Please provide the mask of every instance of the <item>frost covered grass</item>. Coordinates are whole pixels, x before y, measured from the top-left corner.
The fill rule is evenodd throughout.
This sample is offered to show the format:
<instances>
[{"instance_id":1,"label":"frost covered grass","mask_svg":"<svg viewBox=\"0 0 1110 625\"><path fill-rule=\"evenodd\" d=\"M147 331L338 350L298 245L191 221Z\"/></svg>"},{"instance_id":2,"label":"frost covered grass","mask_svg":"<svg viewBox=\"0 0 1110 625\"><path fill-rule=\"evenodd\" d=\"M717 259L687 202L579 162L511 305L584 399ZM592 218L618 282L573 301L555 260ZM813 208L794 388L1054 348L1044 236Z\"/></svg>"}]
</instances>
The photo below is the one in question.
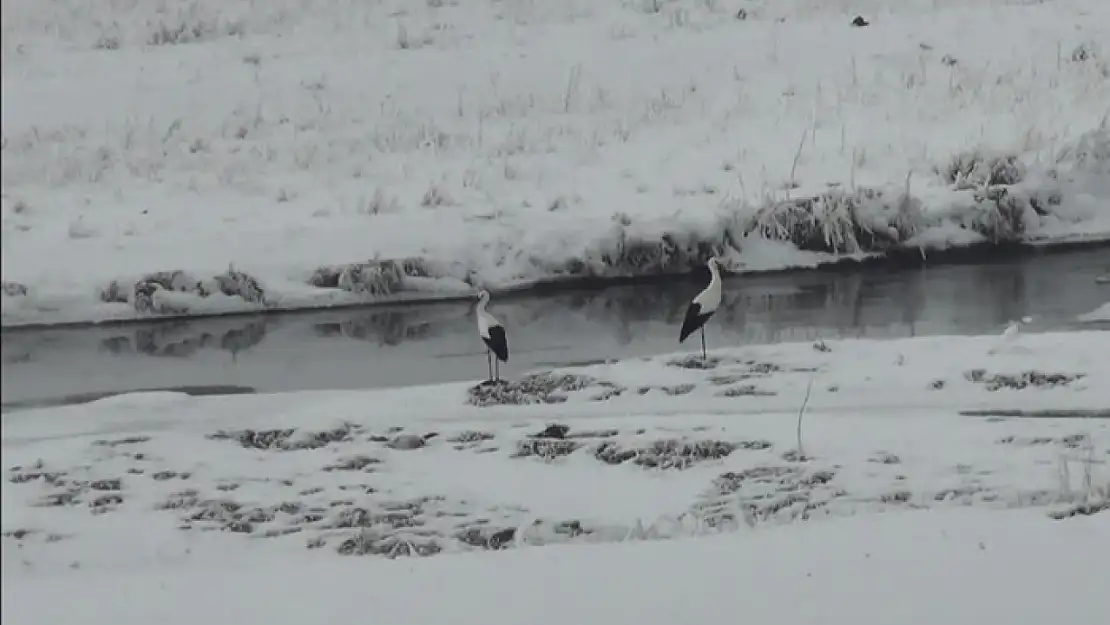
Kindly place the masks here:
<instances>
[{"instance_id":1,"label":"frost covered grass","mask_svg":"<svg viewBox=\"0 0 1110 625\"><path fill-rule=\"evenodd\" d=\"M1099 0L1073 0L1049 4L872 0L854 3L681 1L398 2L350 3L320 0L154 2L17 0L3 5L3 324L70 321L433 297L552 281L682 273L714 252L726 256L731 271L757 271L909 250L926 256L945 247L1102 238L1110 233L1110 130L1108 124L1110 9ZM870 25L852 27L857 13Z\"/></svg>"},{"instance_id":2,"label":"frost covered grass","mask_svg":"<svg viewBox=\"0 0 1110 625\"><path fill-rule=\"evenodd\" d=\"M507 381L497 392L467 383L371 392L309 392L212 398L156 393L118 396L84 405L3 414L3 504L4 622L73 623L66 610L96 599L103 622L138 624L200 595L213 602L222 591L211 571L235 576L236 599L220 614L229 619L259 583L276 591L263 569L279 571L282 585L303 574L344 584L351 557L366 561L355 576L370 594L389 592L377 617L388 623L441 623L454 618L435 611L443 602L418 601L401 611L396 603L437 575L439 593L462 594L468 602L512 590L513 602L587 580L606 591L591 598L593 614L626 606L614 622L629 623L642 601L624 602L622 584L646 587L620 571L661 558L657 566L685 572L678 579L701 592L723 579L734 596L738 576L749 575L770 591L792 579L837 597L862 583L870 593L894 570L903 588L910 572L939 567L891 610L849 600L826 606L807 590L806 610L855 609L855 622L887 622L899 609L939 617L957 593L973 588L959 610L987 601L993 615L1016 604L991 600L996 583L1009 595L1032 575L1040 585L1014 613L1017 623L1072 605L1074 622L1089 622L1101 590L1091 553L1110 539L1103 517L1110 508L1110 439L1108 333L1081 333L786 344L714 351L708 364L696 368L685 354L542 372ZM307 615L348 615L346 604L298 582L297 609ZM157 600L115 598L124 580L159 579ZM952 585L940 570L966 560L995 572ZM510 623L520 610L485 598L483 620ZM649 611L680 610L678 595L652 593ZM735 611L722 594L698 603L711 617ZM274 603L262 600L243 620L282 623L261 614ZM803 453L797 431L799 402L806 393ZM597 585L598 569L614 575L614 583ZM1036 557L1037 567L1003 565ZM44 601L64 590L67 602ZM462 590L476 578L484 589ZM384 560L412 561L402 569ZM799 615L782 622L811 622Z\"/></svg>"}]
</instances>

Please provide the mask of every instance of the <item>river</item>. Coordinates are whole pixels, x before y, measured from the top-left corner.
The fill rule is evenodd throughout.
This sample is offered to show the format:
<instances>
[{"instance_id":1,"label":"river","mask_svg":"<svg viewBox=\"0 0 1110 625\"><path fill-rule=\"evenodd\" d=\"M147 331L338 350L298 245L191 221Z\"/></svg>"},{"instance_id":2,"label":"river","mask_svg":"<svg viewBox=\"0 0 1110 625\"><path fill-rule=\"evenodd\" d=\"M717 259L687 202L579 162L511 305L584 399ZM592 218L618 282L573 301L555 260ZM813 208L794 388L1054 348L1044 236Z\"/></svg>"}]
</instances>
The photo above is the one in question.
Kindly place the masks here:
<instances>
[{"instance_id":1,"label":"river","mask_svg":"<svg viewBox=\"0 0 1110 625\"><path fill-rule=\"evenodd\" d=\"M189 392L286 391L305 389L354 389L481 379L487 374L484 348L477 336L470 304L447 303L188 320L166 320L109 327L4 330L2 348L3 408L88 399L104 393L171 387L197 387ZM1110 249L1100 248L980 263L894 269L875 267L741 277L725 280L722 307L706 329L710 347L847 337L900 337L946 334L1001 333L1009 321L1031 316L1026 332L1078 328L1075 317L1110 300L1110 286L1095 279L1110 272ZM489 308L506 325L512 354L502 376L516 375L538 368L699 349L697 336L679 347L677 336L685 306L703 285L694 278L672 282L494 299ZM1085 327L1108 329L1103 323Z\"/></svg>"}]
</instances>

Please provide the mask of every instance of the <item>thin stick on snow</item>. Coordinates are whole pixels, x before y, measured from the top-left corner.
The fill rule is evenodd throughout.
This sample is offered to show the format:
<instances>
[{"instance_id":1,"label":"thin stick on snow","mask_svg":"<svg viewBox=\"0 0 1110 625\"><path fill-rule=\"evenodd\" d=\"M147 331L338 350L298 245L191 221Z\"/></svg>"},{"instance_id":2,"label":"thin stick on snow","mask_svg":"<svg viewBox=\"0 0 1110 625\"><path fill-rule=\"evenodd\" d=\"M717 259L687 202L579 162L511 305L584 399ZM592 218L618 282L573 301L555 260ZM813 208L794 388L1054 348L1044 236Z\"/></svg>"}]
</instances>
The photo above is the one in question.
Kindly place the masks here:
<instances>
[{"instance_id":1,"label":"thin stick on snow","mask_svg":"<svg viewBox=\"0 0 1110 625\"><path fill-rule=\"evenodd\" d=\"M805 410L808 404L814 379L812 376L807 385L806 391L803 402L800 408L798 415L796 429L796 439L797 449L800 456L805 456L802 439L802 423Z\"/></svg>"}]
</instances>

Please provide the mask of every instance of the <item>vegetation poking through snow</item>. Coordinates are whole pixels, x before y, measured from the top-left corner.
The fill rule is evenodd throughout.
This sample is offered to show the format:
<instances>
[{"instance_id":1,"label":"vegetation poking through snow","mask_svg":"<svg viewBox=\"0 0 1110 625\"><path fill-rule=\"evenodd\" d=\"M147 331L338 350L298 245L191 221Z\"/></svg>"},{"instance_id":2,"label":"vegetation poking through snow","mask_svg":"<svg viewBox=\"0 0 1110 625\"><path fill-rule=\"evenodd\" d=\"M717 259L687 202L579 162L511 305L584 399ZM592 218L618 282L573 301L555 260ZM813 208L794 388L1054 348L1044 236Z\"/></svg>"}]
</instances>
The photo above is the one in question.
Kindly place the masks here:
<instances>
[{"instance_id":1,"label":"vegetation poking through snow","mask_svg":"<svg viewBox=\"0 0 1110 625\"><path fill-rule=\"evenodd\" d=\"M990 374L984 369L975 369L965 372L965 378L970 382L982 384L990 391L997 391L1001 389L1021 390L1030 387L1051 387L1061 385L1067 385L1077 380L1084 378L1086 374L1049 373L1037 371L1026 371L1015 374Z\"/></svg>"},{"instance_id":2,"label":"vegetation poking through snow","mask_svg":"<svg viewBox=\"0 0 1110 625\"><path fill-rule=\"evenodd\" d=\"M467 404L477 406L563 403L567 398L566 393L579 391L599 383L592 377L569 374L558 374L550 372L545 372L526 376L514 381L503 380L492 382L484 382L469 388L467 396Z\"/></svg>"},{"instance_id":3,"label":"vegetation poking through snow","mask_svg":"<svg viewBox=\"0 0 1110 625\"><path fill-rule=\"evenodd\" d=\"M944 168L937 171L947 183L959 188L977 188L985 186L1013 185L1022 181L1026 174L1026 169L1018 158L1012 155L1003 155L987 156L977 152L966 152L955 156Z\"/></svg>"},{"instance_id":4,"label":"vegetation poking through snow","mask_svg":"<svg viewBox=\"0 0 1110 625\"><path fill-rule=\"evenodd\" d=\"M604 463L612 465L620 464L630 461L636 465L648 468L669 469L686 469L704 461L720 459L728 456L740 446L730 442L714 440L690 441L678 439L662 439L643 445L625 446L615 442L603 442L594 450L594 457Z\"/></svg>"},{"instance_id":5,"label":"vegetation poking through snow","mask_svg":"<svg viewBox=\"0 0 1110 625\"><path fill-rule=\"evenodd\" d=\"M1082 213L1063 208L1073 193L1071 183L1110 174L1110 129L1099 128L1086 133L1058 154L1053 167L1033 169L1013 154L962 153L936 168L936 173L952 190L944 206L914 195L909 184L885 188L833 186L819 194L795 198L770 198L757 207L741 202L724 202L710 227L645 228L626 213L614 213L609 231L600 234L584 251L569 257L533 257L516 280L601 279L674 275L700 268L710 256L739 257L747 241L758 239L786 242L798 249L830 255L882 254L901 249L920 249L978 242L993 246L1022 242L1043 223L1083 219ZM371 297L395 296L406 291L436 289L434 283L411 279L449 279L464 287L485 284L481 269L455 261L414 256L317 267L306 282L315 288L340 290ZM195 302L174 294L185 294L203 298L224 294L264 308L269 302L261 281L246 273L233 270L202 280L182 270L149 273L133 283L115 280L100 290L101 301L128 304L142 314L188 314ZM27 285L4 281L3 293L10 296L27 295ZM955 244L947 234L933 241L928 232L968 232Z\"/></svg>"},{"instance_id":6,"label":"vegetation poking through snow","mask_svg":"<svg viewBox=\"0 0 1110 625\"><path fill-rule=\"evenodd\" d=\"M257 430L249 429L230 431L221 430L206 437L212 440L233 440L246 449L275 450L282 451L316 449L337 442L345 442L353 440L353 434L361 430L361 426L346 423L334 428L319 431L301 430L294 428Z\"/></svg>"},{"instance_id":7,"label":"vegetation poking through snow","mask_svg":"<svg viewBox=\"0 0 1110 625\"><path fill-rule=\"evenodd\" d=\"M835 254L885 251L914 236L922 222L920 201L908 196L894 196L881 189L859 188L852 192L834 188L818 196L783 200L757 210L754 216L744 221L744 236L756 235L764 239L788 242L801 250Z\"/></svg>"},{"instance_id":8,"label":"vegetation poking through snow","mask_svg":"<svg viewBox=\"0 0 1110 625\"><path fill-rule=\"evenodd\" d=\"M364 293L374 296L388 295L404 290L405 277L443 277L442 272L436 272L424 258L405 258L367 261L342 265L325 266L317 268L309 279L309 285L321 288L336 288L355 293Z\"/></svg>"}]
</instances>

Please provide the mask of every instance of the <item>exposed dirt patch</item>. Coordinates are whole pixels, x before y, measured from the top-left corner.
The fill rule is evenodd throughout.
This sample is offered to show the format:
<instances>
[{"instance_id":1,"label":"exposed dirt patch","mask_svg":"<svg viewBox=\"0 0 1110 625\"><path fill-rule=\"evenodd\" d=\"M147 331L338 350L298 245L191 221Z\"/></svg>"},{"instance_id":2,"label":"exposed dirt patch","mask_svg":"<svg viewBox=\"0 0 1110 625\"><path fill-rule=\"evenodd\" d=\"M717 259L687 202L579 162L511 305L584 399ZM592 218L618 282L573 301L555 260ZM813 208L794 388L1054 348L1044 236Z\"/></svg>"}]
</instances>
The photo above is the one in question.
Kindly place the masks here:
<instances>
[{"instance_id":1,"label":"exposed dirt patch","mask_svg":"<svg viewBox=\"0 0 1110 625\"><path fill-rule=\"evenodd\" d=\"M476 406L543 404L561 403L567 401L567 393L578 391L600 384L594 378L569 374L559 374L548 372L527 376L516 381L506 381L484 382L468 389L467 403Z\"/></svg>"},{"instance_id":2,"label":"exposed dirt patch","mask_svg":"<svg viewBox=\"0 0 1110 625\"><path fill-rule=\"evenodd\" d=\"M1086 376L1086 374L1049 373L1030 370L1015 374L990 374L984 369L974 369L965 372L965 378L974 383L983 384L987 390L994 391L1002 389L1010 389L1021 390L1031 386L1039 388L1067 385Z\"/></svg>"},{"instance_id":3,"label":"exposed dirt patch","mask_svg":"<svg viewBox=\"0 0 1110 625\"><path fill-rule=\"evenodd\" d=\"M313 449L321 448L336 442L347 442L353 440L353 435L362 430L360 425L346 423L334 428L319 431L299 430L295 428L259 430L248 429L233 431L219 431L206 437L212 440L233 440L246 449L275 450L283 451Z\"/></svg>"},{"instance_id":4,"label":"exposed dirt patch","mask_svg":"<svg viewBox=\"0 0 1110 625\"><path fill-rule=\"evenodd\" d=\"M900 464L901 460L899 456L885 451L881 451L876 453L868 459L868 462L882 464L891 465Z\"/></svg>"}]
</instances>

